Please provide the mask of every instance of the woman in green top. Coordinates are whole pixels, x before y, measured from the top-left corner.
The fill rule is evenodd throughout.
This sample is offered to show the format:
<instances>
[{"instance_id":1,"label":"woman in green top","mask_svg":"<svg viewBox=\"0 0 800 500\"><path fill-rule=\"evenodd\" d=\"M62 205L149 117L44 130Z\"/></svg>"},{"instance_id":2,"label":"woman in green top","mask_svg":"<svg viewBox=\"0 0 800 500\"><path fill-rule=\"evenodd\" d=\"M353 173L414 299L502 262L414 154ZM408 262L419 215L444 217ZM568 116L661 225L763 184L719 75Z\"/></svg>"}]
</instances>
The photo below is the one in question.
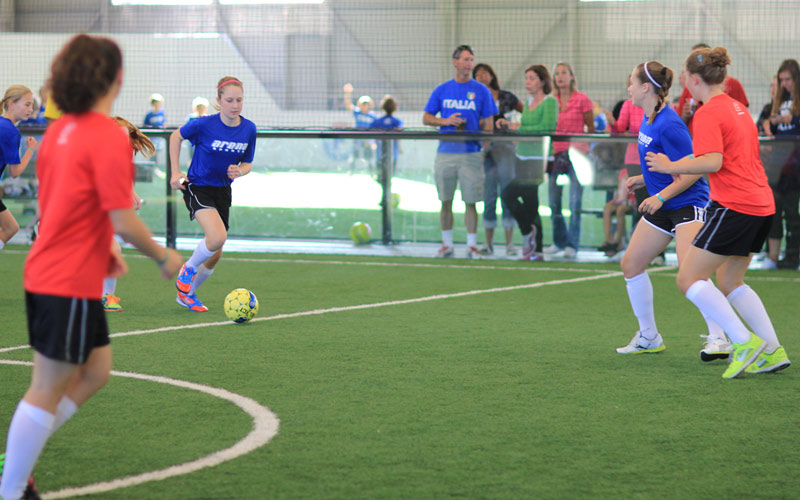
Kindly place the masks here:
<instances>
[{"instance_id":1,"label":"woman in green top","mask_svg":"<svg viewBox=\"0 0 800 500\"><path fill-rule=\"evenodd\" d=\"M524 250L522 260L543 260L542 249L542 227L539 212L538 187L543 181L545 164L553 154L550 137L544 137L540 140L519 142L516 152L517 159L514 178L501 193L502 199L513 213L523 237ZM498 126L512 129L524 134L553 132L556 128L558 113L558 100L550 94L552 90L552 82L548 69L542 65L533 65L525 70L525 85L530 97L523 109L521 123L512 123L502 119L498 121Z\"/></svg>"}]
</instances>

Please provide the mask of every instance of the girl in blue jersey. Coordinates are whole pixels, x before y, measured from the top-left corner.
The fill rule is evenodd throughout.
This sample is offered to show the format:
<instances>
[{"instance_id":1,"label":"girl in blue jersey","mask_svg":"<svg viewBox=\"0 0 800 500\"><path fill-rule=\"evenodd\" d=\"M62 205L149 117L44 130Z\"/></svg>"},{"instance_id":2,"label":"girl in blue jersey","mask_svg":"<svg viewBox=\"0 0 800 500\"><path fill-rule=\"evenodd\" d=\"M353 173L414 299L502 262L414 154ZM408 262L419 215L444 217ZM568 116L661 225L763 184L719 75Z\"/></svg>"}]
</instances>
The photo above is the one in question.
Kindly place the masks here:
<instances>
[{"instance_id":1,"label":"girl in blue jersey","mask_svg":"<svg viewBox=\"0 0 800 500\"><path fill-rule=\"evenodd\" d=\"M26 139L27 148L24 154L20 157L21 134L17 128L17 124L21 121L29 118L33 112L34 99L31 90L21 85L13 85L7 89L0 103L0 109L3 113L0 117L0 179L6 169L11 177L16 178L26 169L38 146L37 140L31 136ZM0 199L0 250L18 232L19 226L15 218Z\"/></svg>"},{"instance_id":2,"label":"girl in blue jersey","mask_svg":"<svg viewBox=\"0 0 800 500\"><path fill-rule=\"evenodd\" d=\"M177 303L194 311L208 311L197 297L195 292L210 276L221 256L223 246L227 237L229 211L231 204L231 182L251 171L256 142L256 125L240 115L243 101L243 85L236 77L225 76L217 84L217 100L219 113L198 118L187 123L170 136L171 188L182 190L191 219L196 219L204 230L205 238L199 242L193 254L183 267L176 282L178 290ZM181 174L179 159L181 142L185 139L189 140L195 149L187 176Z\"/></svg>"},{"instance_id":3,"label":"girl in blue jersey","mask_svg":"<svg viewBox=\"0 0 800 500\"><path fill-rule=\"evenodd\" d=\"M654 314L652 285L646 270L649 263L666 249L672 238L676 238L676 248L679 264L705 220L705 209L710 195L707 181L701 175L682 175L674 176L652 172L643 164L647 152L665 153L673 161L693 154L692 142L686 125L666 101L673 77L673 72L658 62L652 61L637 66L632 72L628 89L634 105L642 107L645 113L639 132L638 147L643 174L627 179L627 187L630 192L645 186L649 195L638 207L643 216L633 233L629 246L622 259L621 264L631 305L639 323L639 329L627 345L616 350L622 354L659 352L665 349L663 340L657 329ZM707 318L709 330L707 344L700 355L705 360L728 356L730 345L720 327Z\"/></svg>"}]
</instances>

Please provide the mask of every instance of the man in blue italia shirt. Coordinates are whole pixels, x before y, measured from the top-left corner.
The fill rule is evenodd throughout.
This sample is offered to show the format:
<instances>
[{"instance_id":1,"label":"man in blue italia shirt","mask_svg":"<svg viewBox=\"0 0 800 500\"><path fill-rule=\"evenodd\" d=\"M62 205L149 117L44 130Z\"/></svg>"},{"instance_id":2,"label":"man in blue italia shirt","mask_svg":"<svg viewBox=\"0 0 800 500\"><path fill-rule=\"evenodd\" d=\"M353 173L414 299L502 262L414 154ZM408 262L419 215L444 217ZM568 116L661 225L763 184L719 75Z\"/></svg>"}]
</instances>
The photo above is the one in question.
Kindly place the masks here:
<instances>
[{"instance_id":1,"label":"man in blue italia shirt","mask_svg":"<svg viewBox=\"0 0 800 500\"><path fill-rule=\"evenodd\" d=\"M440 140L434 167L438 195L441 202L440 219L443 243L437 254L438 257L454 257L452 205L456 187L460 185L462 199L466 205L465 224L467 231L467 258L482 258L477 246L477 216L476 203L483 200L483 188L484 176L482 147L478 141ZM440 127L441 133L493 131L493 116L499 112L489 89L481 83L471 78L474 64L474 54L470 46L462 45L456 48L452 56L452 62L455 69L455 78L441 84L433 91L424 110L423 124Z\"/></svg>"}]
</instances>

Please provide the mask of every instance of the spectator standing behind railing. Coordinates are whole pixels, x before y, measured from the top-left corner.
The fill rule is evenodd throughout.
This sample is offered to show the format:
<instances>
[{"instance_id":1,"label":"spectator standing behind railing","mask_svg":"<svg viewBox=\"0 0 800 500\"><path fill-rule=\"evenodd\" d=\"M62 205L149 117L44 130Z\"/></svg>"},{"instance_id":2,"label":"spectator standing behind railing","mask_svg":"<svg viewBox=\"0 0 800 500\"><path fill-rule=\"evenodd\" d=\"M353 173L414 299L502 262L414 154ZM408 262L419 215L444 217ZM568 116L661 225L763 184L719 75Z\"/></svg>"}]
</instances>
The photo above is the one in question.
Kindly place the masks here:
<instances>
[{"instance_id":1,"label":"spectator standing behind railing","mask_svg":"<svg viewBox=\"0 0 800 500\"><path fill-rule=\"evenodd\" d=\"M702 106L703 102L694 98L684 84L678 105L679 113L689 129L691 135L693 131L693 127L692 123L694 114L698 108ZM743 87L739 81L731 76L727 76L722 86L722 91L741 103L746 107L749 107L749 102ZM692 51L702 48L711 48L706 43L699 43L692 47Z\"/></svg>"},{"instance_id":2,"label":"spectator standing behind railing","mask_svg":"<svg viewBox=\"0 0 800 500\"><path fill-rule=\"evenodd\" d=\"M353 85L348 83L343 86L345 108L352 113L355 121L355 127L360 129L369 128L372 124L376 117L373 111L373 100L368 95L363 95L358 98L356 107L352 104ZM357 161L361 159L367 164L367 168L370 172L373 167L373 148L374 142L370 139L354 139L352 153L350 160L350 174L354 173Z\"/></svg>"},{"instance_id":3,"label":"spectator standing behind railing","mask_svg":"<svg viewBox=\"0 0 800 500\"><path fill-rule=\"evenodd\" d=\"M769 119L772 115L772 109L777 93L778 81L777 76L774 76L769 86L770 101L763 107L756 124L760 136L772 137L774 136L771 130L771 124Z\"/></svg>"},{"instance_id":4,"label":"spectator standing behind railing","mask_svg":"<svg viewBox=\"0 0 800 500\"><path fill-rule=\"evenodd\" d=\"M0 180L7 167L10 176L16 178L26 169L38 146L36 139L30 136L26 138L27 146L24 154L20 157L21 134L16 125L22 120L29 118L33 112L34 97L30 89L22 85L13 85L6 90L0 105L3 114L0 118ZM19 226L15 218L3 203L0 196L0 251L19 230Z\"/></svg>"},{"instance_id":5,"label":"spectator standing behind railing","mask_svg":"<svg viewBox=\"0 0 800 500\"><path fill-rule=\"evenodd\" d=\"M151 109L147 112L143 122L144 128L156 128L160 129L165 127L165 114L163 108L163 103L164 99L162 95L158 93L153 93L150 98L150 103Z\"/></svg>"},{"instance_id":6,"label":"spectator standing behind railing","mask_svg":"<svg viewBox=\"0 0 800 500\"><path fill-rule=\"evenodd\" d=\"M775 142L771 161L780 159L777 166L780 170L777 182L773 189L776 206L776 210L768 240L770 251L770 260L774 261L779 251L784 220L786 228L786 241L784 259L776 262L779 269L797 269L800 262L800 215L797 210L800 199L800 160L798 156L798 143ZM789 59L782 62L779 67L777 76L779 85L776 99L774 99L770 118L770 130L777 137L795 137L800 140L800 66L796 60Z\"/></svg>"},{"instance_id":7,"label":"spectator standing behind railing","mask_svg":"<svg viewBox=\"0 0 800 500\"><path fill-rule=\"evenodd\" d=\"M476 203L482 200L484 179L482 146L479 141L443 140L439 144L434 166L434 172L439 199L441 203L440 220L443 243L436 257L445 258L454 257L452 204L457 185L460 185L462 198L466 206L465 215L465 224L467 232L467 245L466 258L483 258L477 246L477 216ZM431 126L438 126L443 134L459 131L493 132L493 117L498 111L488 87L471 78L474 61L474 53L471 47L462 44L452 53L452 63L455 69L455 78L441 84L432 93L424 109L423 124ZM483 147L488 146L488 141L484 141Z\"/></svg>"},{"instance_id":8,"label":"spectator standing behind railing","mask_svg":"<svg viewBox=\"0 0 800 500\"><path fill-rule=\"evenodd\" d=\"M523 245L523 254L521 260L543 260L542 249L542 225L539 213L538 189L544 178L544 165L553 154L552 145L545 147L550 142L544 138L539 141L520 141L516 148L516 162L513 179L503 190L501 195L503 200L513 213L522 235ZM501 118L499 126L506 126L521 133L534 133L551 132L556 129L558 113L558 100L551 95L552 83L549 72L544 65L534 65L525 70L525 86L529 96L527 103L523 106L521 123L511 123Z\"/></svg>"},{"instance_id":9,"label":"spectator standing behind railing","mask_svg":"<svg viewBox=\"0 0 800 500\"><path fill-rule=\"evenodd\" d=\"M570 142L554 142L554 160L547 165L549 198L553 230L553 244L543 250L547 254L563 253L565 258L574 258L579 248L580 237L583 187L580 183L569 156ZM553 78L559 105L559 112L556 133L570 134L575 133L594 132L593 102L584 94L578 91L574 73L569 63L561 62L555 66ZM570 184L570 222L568 230L562 212L562 187L557 184L557 177L563 174L568 176ZM584 153L589 153L589 143L576 143L575 148Z\"/></svg>"},{"instance_id":10,"label":"spectator standing behind railing","mask_svg":"<svg viewBox=\"0 0 800 500\"><path fill-rule=\"evenodd\" d=\"M370 128L385 130L397 130L403 128L403 121L393 116L394 113L397 109L397 103L393 96L387 94L381 101L380 106L385 114L381 117L377 118L371 123ZM393 139L392 144L392 159L390 176L394 174L397 160L400 149L399 141ZM384 155L389 153L383 151L383 141L377 140L377 157L382 163ZM379 164L379 171L382 171Z\"/></svg>"},{"instance_id":11,"label":"spectator standing behind railing","mask_svg":"<svg viewBox=\"0 0 800 500\"><path fill-rule=\"evenodd\" d=\"M493 255L493 239L497 221L496 204L504 187L510 182L515 160L515 145L510 141L491 141L484 157L484 201L483 222L486 240L485 245L481 250L482 255ZM473 78L487 86L492 94L493 99L498 109L498 113L494 117L494 131L503 130L498 125L498 120L510 118L513 111L521 112L523 107L521 102L512 92L500 89L497 77L491 66L481 62L475 66L472 74ZM505 232L506 256L513 256L517 254L513 244L513 228L515 221L510 209L501 199L502 215L502 224Z\"/></svg>"},{"instance_id":12,"label":"spectator standing behind railing","mask_svg":"<svg viewBox=\"0 0 800 500\"><path fill-rule=\"evenodd\" d=\"M637 136L644 116L644 111L640 106L636 106L630 98L625 100L620 111L618 120L609 113L609 127L612 132L621 133L627 133L631 135ZM627 175L630 177L642 174L641 169L638 148L636 142L631 142L626 145L626 150L624 160L624 168L627 169ZM641 188L636 190L636 208L647 196L647 192L646 188ZM627 88L630 88L630 81L627 81Z\"/></svg>"}]
</instances>

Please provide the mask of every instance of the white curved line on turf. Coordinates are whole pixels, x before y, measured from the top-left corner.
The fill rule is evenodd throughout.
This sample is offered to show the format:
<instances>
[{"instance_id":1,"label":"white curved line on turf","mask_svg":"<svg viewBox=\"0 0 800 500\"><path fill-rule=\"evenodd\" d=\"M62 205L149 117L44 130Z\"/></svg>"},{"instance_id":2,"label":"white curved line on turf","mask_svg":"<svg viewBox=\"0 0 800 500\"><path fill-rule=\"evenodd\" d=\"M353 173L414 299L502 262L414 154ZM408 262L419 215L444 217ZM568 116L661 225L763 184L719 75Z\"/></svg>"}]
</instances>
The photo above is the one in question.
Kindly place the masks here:
<instances>
[{"instance_id":1,"label":"white curved line on turf","mask_svg":"<svg viewBox=\"0 0 800 500\"><path fill-rule=\"evenodd\" d=\"M537 288L547 286L584 282L622 276L622 272L616 271L600 275L519 285L467 291L448 294L440 294L416 298L347 306L343 306L281 314L253 319L249 322L270 321L339 312L351 311L417 303L476 295ZM232 326L237 325L230 321L212 322L163 327L151 329L122 332L110 335L113 338L154 333L220 326ZM30 348L27 345L0 348L0 353Z\"/></svg>"},{"instance_id":2,"label":"white curved line on turf","mask_svg":"<svg viewBox=\"0 0 800 500\"><path fill-rule=\"evenodd\" d=\"M218 465L246 454L268 443L278 432L279 420L273 412L252 399L223 389L165 377L129 372L112 371L111 374L115 376L131 378L169 385L201 392L233 403L253 419L253 428L246 436L228 448L216 452L196 460L159 470L79 487L67 488L43 494L43 499L61 499L76 496L100 493L186 474ZM0 360L0 364L33 366L31 362L8 360Z\"/></svg>"}]
</instances>

